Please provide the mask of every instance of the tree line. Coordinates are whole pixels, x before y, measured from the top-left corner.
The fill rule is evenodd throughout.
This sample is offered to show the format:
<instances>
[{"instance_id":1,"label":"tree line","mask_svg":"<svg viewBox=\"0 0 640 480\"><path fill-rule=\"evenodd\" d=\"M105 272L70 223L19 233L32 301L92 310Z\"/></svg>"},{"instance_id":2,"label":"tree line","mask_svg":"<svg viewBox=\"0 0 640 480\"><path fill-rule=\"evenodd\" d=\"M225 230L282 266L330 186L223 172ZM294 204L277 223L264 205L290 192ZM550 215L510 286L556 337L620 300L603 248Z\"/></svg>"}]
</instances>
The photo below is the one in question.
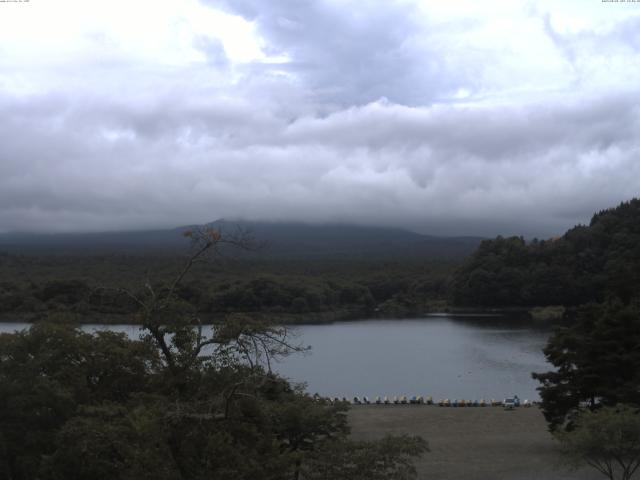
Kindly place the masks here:
<instances>
[{"instance_id":1,"label":"tree line","mask_svg":"<svg viewBox=\"0 0 640 480\"><path fill-rule=\"evenodd\" d=\"M525 241L522 237L504 237L483 241L475 253L470 256L453 276L451 287L451 299L454 304L491 307L560 305L575 306L593 302L602 302L608 298L617 298L627 303L636 295L640 286L640 199L633 199L614 208L595 213L588 225L580 225L573 228L560 237L554 239Z\"/></svg>"},{"instance_id":2,"label":"tree line","mask_svg":"<svg viewBox=\"0 0 640 480\"><path fill-rule=\"evenodd\" d=\"M236 314L212 325L212 333L205 336L198 311L176 293L194 265L221 244L240 241L223 237L214 230L207 229L191 234L194 249L176 274L161 285L145 283L141 289L119 288L112 293L128 298L136 307L135 314L144 334L136 341L114 332L85 333L74 324L41 322L22 332L0 335L0 477L15 480L48 479L104 480L119 479L190 480L207 479L378 480L415 478L414 459L429 449L421 437L389 436L377 441L355 441L348 438L347 403L332 403L306 393L303 387L291 384L270 370L273 359L305 349L291 339L286 328Z\"/></svg>"},{"instance_id":3,"label":"tree line","mask_svg":"<svg viewBox=\"0 0 640 480\"><path fill-rule=\"evenodd\" d=\"M448 280L453 264L446 262L341 262L331 267L312 261L254 263L244 260L226 265L223 269L213 271L205 265L195 265L191 276L174 292L178 297L192 305L202 315L213 317L234 313L269 315L285 322L325 319L329 320L370 317L375 315L400 316L420 314L432 306L446 302ZM126 262L130 257L101 258L84 256L60 258L6 256L0 261L6 269L0 277L0 314L6 318L44 319L53 314L68 314L79 320L103 317L103 321L109 321L109 317L129 316L138 308L131 299L117 294L117 286L128 285L133 289L140 289L139 280L146 279L160 289L172 273L162 262L179 267L179 257L132 257L132 271L126 271ZM106 285L113 288L100 288Z\"/></svg>"},{"instance_id":4,"label":"tree line","mask_svg":"<svg viewBox=\"0 0 640 480\"><path fill-rule=\"evenodd\" d=\"M550 338L544 350L547 359L554 367L552 371L532 373L539 382L543 414L572 466L589 465L609 479L631 480L640 467L640 321L640 200L635 199L594 215L589 226L576 227L560 238L549 243L533 242L527 245L520 239L499 239L490 245L485 244L475 258L465 266L469 274L487 275L487 265L496 262L508 265L505 272L496 271L496 275L489 275L496 289L509 290L517 302L558 303L574 306L566 311L564 321ZM532 290L531 279L523 280L516 273L528 271L546 272L542 278L551 272L550 281ZM459 293L464 299L470 291L471 278L465 282L459 278ZM557 284L552 288L554 277Z\"/></svg>"}]
</instances>

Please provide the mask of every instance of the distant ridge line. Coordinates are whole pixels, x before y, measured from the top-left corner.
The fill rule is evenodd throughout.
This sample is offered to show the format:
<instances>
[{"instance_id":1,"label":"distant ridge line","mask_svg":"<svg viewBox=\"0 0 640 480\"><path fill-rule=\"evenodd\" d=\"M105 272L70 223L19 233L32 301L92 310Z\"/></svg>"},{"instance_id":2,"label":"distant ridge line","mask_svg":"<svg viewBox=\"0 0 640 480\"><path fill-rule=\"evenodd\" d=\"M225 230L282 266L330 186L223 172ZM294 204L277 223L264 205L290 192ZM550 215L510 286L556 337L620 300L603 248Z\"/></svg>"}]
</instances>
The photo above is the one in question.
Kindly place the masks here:
<instances>
[{"instance_id":1,"label":"distant ridge line","mask_svg":"<svg viewBox=\"0 0 640 480\"><path fill-rule=\"evenodd\" d=\"M444 237L421 234L399 228L330 223L326 224L313 224L290 222L260 222L216 220L205 225L227 231L238 226L250 230L256 239L267 244L268 248L256 256L300 257L373 256L389 257L400 256L404 257L457 258L468 255L480 244L482 237ZM180 253L188 249L189 241L182 236L182 232L196 225L164 229L79 233L14 233L0 234L0 252L17 253L95 254L100 253Z\"/></svg>"}]
</instances>

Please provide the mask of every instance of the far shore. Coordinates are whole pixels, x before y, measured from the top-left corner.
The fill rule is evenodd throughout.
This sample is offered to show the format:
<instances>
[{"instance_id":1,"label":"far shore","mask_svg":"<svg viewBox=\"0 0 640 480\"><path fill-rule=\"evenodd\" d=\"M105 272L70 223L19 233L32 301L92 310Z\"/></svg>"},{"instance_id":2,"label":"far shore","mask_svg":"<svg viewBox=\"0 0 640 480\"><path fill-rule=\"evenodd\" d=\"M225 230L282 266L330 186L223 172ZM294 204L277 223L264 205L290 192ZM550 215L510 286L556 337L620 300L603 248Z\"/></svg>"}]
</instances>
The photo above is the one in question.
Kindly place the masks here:
<instances>
[{"instance_id":1,"label":"far shore","mask_svg":"<svg viewBox=\"0 0 640 480\"><path fill-rule=\"evenodd\" d=\"M227 317L235 315L241 315L260 320L261 319L284 325L307 325L326 324L367 320L396 320L438 317L467 318L513 318L519 321L535 323L553 323L558 321L564 312L564 307L552 306L523 308L519 307L487 308L448 307L408 314L389 315L378 312L365 313L348 309L331 311L298 313L298 314L276 312L238 312L207 314L201 314L202 321L209 324L222 321ZM128 313L116 314L93 312L15 312L0 314L0 323L33 323L49 319L53 321L63 321L80 324L131 325L137 325L135 314Z\"/></svg>"}]
</instances>

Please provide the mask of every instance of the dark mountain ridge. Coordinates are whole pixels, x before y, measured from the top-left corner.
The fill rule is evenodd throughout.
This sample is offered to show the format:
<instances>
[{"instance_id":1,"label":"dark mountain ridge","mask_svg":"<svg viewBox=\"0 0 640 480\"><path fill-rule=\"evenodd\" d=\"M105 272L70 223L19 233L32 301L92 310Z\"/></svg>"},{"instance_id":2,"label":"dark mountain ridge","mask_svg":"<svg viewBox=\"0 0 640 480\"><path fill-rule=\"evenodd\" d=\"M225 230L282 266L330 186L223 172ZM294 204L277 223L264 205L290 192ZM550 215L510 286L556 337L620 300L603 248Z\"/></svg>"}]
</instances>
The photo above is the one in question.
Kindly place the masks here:
<instances>
[{"instance_id":1,"label":"dark mountain ridge","mask_svg":"<svg viewBox=\"0 0 640 480\"><path fill-rule=\"evenodd\" d=\"M478 245L482 239L478 237L443 237L423 235L404 229L335 224L278 223L217 220L208 225L225 232L232 233L239 228L249 231L254 238L265 245L260 251L251 255L265 257L361 257L373 255L385 257L458 258L470 254ZM161 230L61 234L36 234L12 233L0 235L0 250L9 253L38 254L81 254L114 253L142 254L149 253L177 253L185 251L190 242L181 233L194 226L186 226L171 229Z\"/></svg>"}]
</instances>

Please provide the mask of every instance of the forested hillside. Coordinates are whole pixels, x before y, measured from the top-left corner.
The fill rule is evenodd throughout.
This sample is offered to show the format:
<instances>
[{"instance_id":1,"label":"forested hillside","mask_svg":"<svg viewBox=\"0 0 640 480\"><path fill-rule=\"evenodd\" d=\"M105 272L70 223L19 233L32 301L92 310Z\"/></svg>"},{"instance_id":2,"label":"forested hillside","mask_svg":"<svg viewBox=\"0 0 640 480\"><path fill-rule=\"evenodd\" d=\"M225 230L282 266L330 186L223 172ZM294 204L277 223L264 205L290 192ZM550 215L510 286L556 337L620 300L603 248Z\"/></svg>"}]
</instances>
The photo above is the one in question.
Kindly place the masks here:
<instances>
[{"instance_id":1,"label":"forested hillside","mask_svg":"<svg viewBox=\"0 0 640 480\"><path fill-rule=\"evenodd\" d=\"M197 266L192 278L176 293L203 314L215 316L238 312L264 314L277 317L282 321L317 321L374 316L408 316L446 307L445 303L468 307L524 307L554 305L574 306L615 297L627 304L640 290L640 200L635 199L594 215L589 225L576 226L557 239L525 241L521 236L481 241L476 251L460 264L460 247L468 248L472 240L448 239L452 246L446 249L447 239L439 239L427 249L428 237L403 231L354 227L332 227L256 225L255 237L270 239L269 248L280 254L264 257L227 258L225 264ZM69 313L81 319L97 315L116 316L129 314L136 308L129 299L115 293L113 288L125 286L135 289L146 282L161 283L175 272L183 258L177 254L162 254L157 251L153 254L49 255L0 254L0 318L42 319L57 313ZM332 246L342 255L329 256L326 249ZM284 256L288 247L292 256Z\"/></svg>"},{"instance_id":2,"label":"forested hillside","mask_svg":"<svg viewBox=\"0 0 640 480\"><path fill-rule=\"evenodd\" d=\"M568 231L560 238L527 242L521 237L498 238L483 241L476 252L456 271L451 288L451 296L455 304L460 305L493 307L500 306L577 305L592 302L600 302L609 297L615 297L627 304L640 290L640 199L634 199L615 208L600 211L593 216L588 226L579 225Z\"/></svg>"},{"instance_id":3,"label":"forested hillside","mask_svg":"<svg viewBox=\"0 0 640 480\"><path fill-rule=\"evenodd\" d=\"M298 223L232 222L218 221L208 226L226 235L246 234L254 240L252 248L245 249L222 245L218 262L196 265L190 278L176 293L200 314L215 317L238 312L265 315L283 322L314 322L374 316L404 316L421 314L433 305L445 303L450 274L463 257L472 252L481 240L476 237L432 237L400 229L343 225L311 225ZM77 321L120 322L137 308L134 301L117 291L125 286L133 290L162 284L179 270L189 249L189 240L182 233L196 227L182 227L177 229L140 232L122 232L98 234L34 235L0 235L0 320L40 320L63 314Z\"/></svg>"},{"instance_id":4,"label":"forested hillside","mask_svg":"<svg viewBox=\"0 0 640 480\"><path fill-rule=\"evenodd\" d=\"M255 222L218 220L207 225L225 234L234 234L238 231L249 232L263 247L249 251L232 250L231 254L253 259L299 260L318 259L368 259L373 256L377 259L430 259L437 258L458 259L471 253L481 241L481 237L444 237L424 235L405 229L343 224L316 224L273 222ZM184 254L190 242L182 235L184 231L198 227L190 225L162 230L53 234L30 234L18 233L0 234L0 253L35 255L111 255L115 254L136 255L169 255Z\"/></svg>"},{"instance_id":5,"label":"forested hillside","mask_svg":"<svg viewBox=\"0 0 640 480\"><path fill-rule=\"evenodd\" d=\"M312 260L298 261L253 261L248 259L195 265L190 279L175 292L202 315L215 317L238 312L264 315L286 322L314 322L373 316L403 316L419 314L435 304L446 302L448 278L457 264L447 261L385 261L373 258L369 261ZM143 289L146 282L157 288L177 271L184 260L182 256L122 255L87 256L50 256L0 255L0 320L40 320L63 315L81 322L127 322L136 308L135 302L117 290L125 287L135 291Z\"/></svg>"},{"instance_id":6,"label":"forested hillside","mask_svg":"<svg viewBox=\"0 0 640 480\"><path fill-rule=\"evenodd\" d=\"M305 352L307 348L290 337L286 328L238 314L211 325L209 332L203 331L200 319L176 292L199 259L216 258L219 245L232 241L211 228L193 234L195 247L172 278L139 291L122 290L137 306L134 312L142 328L139 340L112 331L84 332L70 322L39 322L19 332L0 334L0 478L15 480L109 479L188 480L249 480L415 479L414 459L429 450L425 440L417 436L388 436L378 441L355 441L350 438L346 414L347 402L333 402L304 392L304 387L293 385L272 370L272 362L293 353Z\"/></svg>"}]
</instances>

